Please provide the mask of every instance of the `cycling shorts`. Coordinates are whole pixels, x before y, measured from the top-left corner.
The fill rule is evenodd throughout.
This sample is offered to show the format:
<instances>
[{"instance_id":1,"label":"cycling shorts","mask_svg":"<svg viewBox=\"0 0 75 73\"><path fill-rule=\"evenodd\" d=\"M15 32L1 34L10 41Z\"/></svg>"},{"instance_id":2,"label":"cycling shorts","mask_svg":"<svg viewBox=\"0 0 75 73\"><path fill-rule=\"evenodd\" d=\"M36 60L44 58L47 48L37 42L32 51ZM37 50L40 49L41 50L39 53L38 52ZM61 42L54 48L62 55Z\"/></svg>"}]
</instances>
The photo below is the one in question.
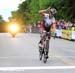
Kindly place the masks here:
<instances>
[{"instance_id":1,"label":"cycling shorts","mask_svg":"<svg viewBox=\"0 0 75 73\"><path fill-rule=\"evenodd\" d=\"M44 24L44 29L46 32L50 32L52 25L46 26Z\"/></svg>"}]
</instances>

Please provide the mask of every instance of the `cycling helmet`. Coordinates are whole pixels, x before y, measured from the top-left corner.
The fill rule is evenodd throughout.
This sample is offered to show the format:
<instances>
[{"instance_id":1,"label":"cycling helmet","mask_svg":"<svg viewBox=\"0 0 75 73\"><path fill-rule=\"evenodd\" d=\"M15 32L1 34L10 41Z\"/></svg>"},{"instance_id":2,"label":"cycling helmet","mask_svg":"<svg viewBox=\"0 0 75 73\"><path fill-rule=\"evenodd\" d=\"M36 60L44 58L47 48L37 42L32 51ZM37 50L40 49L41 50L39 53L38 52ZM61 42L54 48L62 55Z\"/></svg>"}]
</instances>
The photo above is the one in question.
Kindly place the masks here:
<instances>
[{"instance_id":1,"label":"cycling helmet","mask_svg":"<svg viewBox=\"0 0 75 73\"><path fill-rule=\"evenodd\" d=\"M57 10L55 8L51 8L50 11L53 15L57 13Z\"/></svg>"}]
</instances>

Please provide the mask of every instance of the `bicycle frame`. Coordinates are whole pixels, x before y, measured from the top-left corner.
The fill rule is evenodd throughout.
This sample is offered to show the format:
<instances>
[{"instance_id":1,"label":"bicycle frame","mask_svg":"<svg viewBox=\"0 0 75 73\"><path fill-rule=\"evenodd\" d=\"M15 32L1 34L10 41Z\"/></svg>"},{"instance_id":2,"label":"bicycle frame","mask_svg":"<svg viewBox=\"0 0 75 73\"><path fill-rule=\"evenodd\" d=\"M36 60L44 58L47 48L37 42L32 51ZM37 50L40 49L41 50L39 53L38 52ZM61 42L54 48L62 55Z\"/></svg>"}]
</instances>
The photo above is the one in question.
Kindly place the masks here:
<instances>
[{"instance_id":1,"label":"bicycle frame","mask_svg":"<svg viewBox=\"0 0 75 73\"><path fill-rule=\"evenodd\" d=\"M49 48L49 38L50 32L46 32L45 37L43 41L44 49L43 47L44 53L44 60L43 58L44 63L46 63L48 54Z\"/></svg>"}]
</instances>

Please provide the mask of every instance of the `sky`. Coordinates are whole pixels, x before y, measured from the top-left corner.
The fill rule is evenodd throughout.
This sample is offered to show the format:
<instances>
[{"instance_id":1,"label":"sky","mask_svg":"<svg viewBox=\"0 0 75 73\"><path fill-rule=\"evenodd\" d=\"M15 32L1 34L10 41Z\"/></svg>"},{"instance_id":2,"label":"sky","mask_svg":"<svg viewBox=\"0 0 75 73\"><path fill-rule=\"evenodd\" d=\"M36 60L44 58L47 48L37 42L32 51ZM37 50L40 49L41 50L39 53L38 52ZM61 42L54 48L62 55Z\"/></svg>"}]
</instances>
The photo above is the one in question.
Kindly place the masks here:
<instances>
[{"instance_id":1,"label":"sky","mask_svg":"<svg viewBox=\"0 0 75 73\"><path fill-rule=\"evenodd\" d=\"M8 17L12 16L11 15L11 11L17 10L18 9L18 5L24 1L26 0L0 0L0 15L2 15L3 19L6 21L8 21Z\"/></svg>"}]
</instances>

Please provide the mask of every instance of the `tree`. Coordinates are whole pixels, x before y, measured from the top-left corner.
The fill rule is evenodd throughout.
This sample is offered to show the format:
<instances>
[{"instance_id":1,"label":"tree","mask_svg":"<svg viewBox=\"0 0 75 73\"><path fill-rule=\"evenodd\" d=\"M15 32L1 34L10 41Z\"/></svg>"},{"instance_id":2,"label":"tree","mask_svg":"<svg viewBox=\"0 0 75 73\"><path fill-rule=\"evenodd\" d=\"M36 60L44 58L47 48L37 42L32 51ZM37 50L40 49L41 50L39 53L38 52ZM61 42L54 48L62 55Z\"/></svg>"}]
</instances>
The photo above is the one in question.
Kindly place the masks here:
<instances>
[{"instance_id":1,"label":"tree","mask_svg":"<svg viewBox=\"0 0 75 73\"><path fill-rule=\"evenodd\" d=\"M53 7L57 9L56 19L59 19L64 18L66 20L75 20L75 0L36 0L38 1L34 0L25 0L25 1L21 3L18 7L18 10L17 11L13 11L12 13L12 17L17 19L18 20L23 22L23 24L27 24L36 22L41 20L41 18L39 14L38 13L39 10L48 8L49 6Z\"/></svg>"},{"instance_id":2,"label":"tree","mask_svg":"<svg viewBox=\"0 0 75 73\"><path fill-rule=\"evenodd\" d=\"M6 21L4 21L2 15L0 15L0 24L2 24Z\"/></svg>"},{"instance_id":3,"label":"tree","mask_svg":"<svg viewBox=\"0 0 75 73\"><path fill-rule=\"evenodd\" d=\"M5 26L6 28L5 21L3 19L2 15L0 15L0 32L2 32L6 31L6 29Z\"/></svg>"}]
</instances>

